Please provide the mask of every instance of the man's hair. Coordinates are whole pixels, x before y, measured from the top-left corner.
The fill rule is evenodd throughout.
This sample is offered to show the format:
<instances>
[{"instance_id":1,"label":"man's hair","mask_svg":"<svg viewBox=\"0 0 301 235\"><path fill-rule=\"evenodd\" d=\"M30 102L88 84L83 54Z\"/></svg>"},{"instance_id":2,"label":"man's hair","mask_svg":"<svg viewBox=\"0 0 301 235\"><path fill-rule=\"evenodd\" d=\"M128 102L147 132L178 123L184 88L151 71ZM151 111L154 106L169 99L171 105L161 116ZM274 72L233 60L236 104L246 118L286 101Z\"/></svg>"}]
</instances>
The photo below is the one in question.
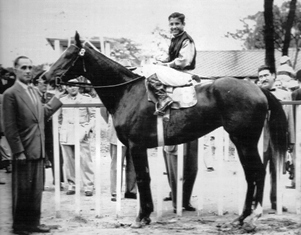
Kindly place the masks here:
<instances>
[{"instance_id":1,"label":"man's hair","mask_svg":"<svg viewBox=\"0 0 301 235\"><path fill-rule=\"evenodd\" d=\"M14 61L14 66L15 68L18 64L20 59L30 59L26 56L21 56L17 57Z\"/></svg>"},{"instance_id":2,"label":"man's hair","mask_svg":"<svg viewBox=\"0 0 301 235\"><path fill-rule=\"evenodd\" d=\"M175 12L171 14L168 18L169 21L171 18L178 18L184 25L185 21L185 15L181 13L177 12Z\"/></svg>"},{"instance_id":3,"label":"man's hair","mask_svg":"<svg viewBox=\"0 0 301 235\"><path fill-rule=\"evenodd\" d=\"M263 65L258 68L258 73L264 70L268 70L271 74L273 73L271 67L267 65Z\"/></svg>"}]
</instances>

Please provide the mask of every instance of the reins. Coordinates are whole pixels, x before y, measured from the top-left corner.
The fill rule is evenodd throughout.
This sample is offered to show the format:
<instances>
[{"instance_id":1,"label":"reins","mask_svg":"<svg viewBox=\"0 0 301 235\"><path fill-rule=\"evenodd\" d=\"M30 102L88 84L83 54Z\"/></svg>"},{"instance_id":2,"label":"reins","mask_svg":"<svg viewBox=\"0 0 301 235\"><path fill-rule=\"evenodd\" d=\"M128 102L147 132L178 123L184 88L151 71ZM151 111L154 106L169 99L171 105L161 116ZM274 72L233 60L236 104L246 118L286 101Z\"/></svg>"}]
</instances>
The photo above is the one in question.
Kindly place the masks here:
<instances>
[{"instance_id":1,"label":"reins","mask_svg":"<svg viewBox=\"0 0 301 235\"><path fill-rule=\"evenodd\" d=\"M140 76L132 80L127 81L119 84L102 86L96 86L90 83L78 82L65 82L61 81L61 78L74 66L76 62L79 58L84 56L86 51L83 47L79 52L77 57L72 64L61 76L56 78L55 80L55 84L58 85L74 86L79 87L90 87L95 89L114 88L126 85L138 81L136 80L145 79L145 77L144 76ZM83 59L83 69L86 73L85 63Z\"/></svg>"}]
</instances>

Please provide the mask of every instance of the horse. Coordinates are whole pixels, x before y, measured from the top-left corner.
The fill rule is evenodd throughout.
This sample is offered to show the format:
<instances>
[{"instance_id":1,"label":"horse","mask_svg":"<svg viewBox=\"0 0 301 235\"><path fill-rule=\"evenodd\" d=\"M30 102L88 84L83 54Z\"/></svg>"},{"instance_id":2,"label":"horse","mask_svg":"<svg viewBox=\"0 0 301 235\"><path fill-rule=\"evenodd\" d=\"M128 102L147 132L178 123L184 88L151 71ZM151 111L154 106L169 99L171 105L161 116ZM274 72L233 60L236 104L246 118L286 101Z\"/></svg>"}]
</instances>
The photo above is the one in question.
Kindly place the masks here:
<instances>
[{"instance_id":1,"label":"horse","mask_svg":"<svg viewBox=\"0 0 301 235\"><path fill-rule=\"evenodd\" d=\"M279 159L284 158L287 147L286 138L286 132L287 128L285 114L279 101L268 91L260 88L251 82L229 77L222 77L209 84L195 86L197 104L189 108L170 111L170 119L163 124L165 145L176 145L194 140L201 137L217 128L222 126L229 134L231 140L235 145L244 171L247 184L247 191L243 211L231 224L240 225L250 230L256 229L254 223L263 213L262 207L265 173L265 169L257 148L258 143L267 115L274 155ZM82 43L79 35L76 31L75 43L69 46L60 57L43 76L50 83L67 83L70 79L81 75L89 79L107 110L112 116L114 125L119 139L128 149L134 164L140 198L140 210L132 226L139 227L151 223L150 217L154 207L151 193L149 167L147 156L147 149L158 147L157 118L154 114L155 105L148 100L145 77L139 75L107 57L87 42Z\"/></svg>"}]
</instances>

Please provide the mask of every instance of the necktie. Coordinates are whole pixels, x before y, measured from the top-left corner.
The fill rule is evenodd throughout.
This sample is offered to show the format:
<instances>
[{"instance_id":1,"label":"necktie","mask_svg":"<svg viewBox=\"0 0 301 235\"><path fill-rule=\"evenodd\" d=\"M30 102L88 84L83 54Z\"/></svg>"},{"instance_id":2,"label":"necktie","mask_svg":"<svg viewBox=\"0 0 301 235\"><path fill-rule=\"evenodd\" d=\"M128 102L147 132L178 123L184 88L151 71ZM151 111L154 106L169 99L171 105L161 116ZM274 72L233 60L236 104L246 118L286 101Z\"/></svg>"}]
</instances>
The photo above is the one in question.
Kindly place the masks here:
<instances>
[{"instance_id":1,"label":"necktie","mask_svg":"<svg viewBox=\"0 0 301 235\"><path fill-rule=\"evenodd\" d=\"M37 105L37 101L35 96L34 93L33 88L30 86L28 86L28 90L32 101L35 107Z\"/></svg>"}]
</instances>

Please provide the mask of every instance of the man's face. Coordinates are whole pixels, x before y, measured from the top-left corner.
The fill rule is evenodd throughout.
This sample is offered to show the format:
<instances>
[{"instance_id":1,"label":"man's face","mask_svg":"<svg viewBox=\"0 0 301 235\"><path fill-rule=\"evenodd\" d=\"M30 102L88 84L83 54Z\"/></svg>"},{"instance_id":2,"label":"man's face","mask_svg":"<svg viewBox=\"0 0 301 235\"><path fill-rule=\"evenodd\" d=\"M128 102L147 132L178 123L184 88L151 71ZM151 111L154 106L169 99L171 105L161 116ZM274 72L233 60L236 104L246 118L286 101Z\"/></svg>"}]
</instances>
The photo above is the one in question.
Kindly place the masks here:
<instances>
[{"instance_id":1,"label":"man's face","mask_svg":"<svg viewBox=\"0 0 301 235\"><path fill-rule=\"evenodd\" d=\"M66 89L69 95L70 94L72 96L76 96L77 95L79 91L79 87L73 86L68 85L67 87L66 85Z\"/></svg>"},{"instance_id":2,"label":"man's face","mask_svg":"<svg viewBox=\"0 0 301 235\"><path fill-rule=\"evenodd\" d=\"M26 58L22 58L20 59L19 59L18 63L15 68L15 70L16 78L23 83L27 84L31 81L32 77L32 63L30 59Z\"/></svg>"},{"instance_id":3,"label":"man's face","mask_svg":"<svg viewBox=\"0 0 301 235\"><path fill-rule=\"evenodd\" d=\"M47 89L47 85L49 84L45 83L45 81L41 79L39 79L38 82L37 86L40 92L42 93L46 93Z\"/></svg>"},{"instance_id":4,"label":"man's face","mask_svg":"<svg viewBox=\"0 0 301 235\"><path fill-rule=\"evenodd\" d=\"M170 18L169 22L170 32L174 37L180 34L184 31L185 24L181 22L181 20L177 18Z\"/></svg>"},{"instance_id":5,"label":"man's face","mask_svg":"<svg viewBox=\"0 0 301 235\"><path fill-rule=\"evenodd\" d=\"M262 88L271 89L273 86L275 79L275 75L270 73L270 71L268 70L263 70L258 73L258 77L261 84L261 86Z\"/></svg>"}]
</instances>

